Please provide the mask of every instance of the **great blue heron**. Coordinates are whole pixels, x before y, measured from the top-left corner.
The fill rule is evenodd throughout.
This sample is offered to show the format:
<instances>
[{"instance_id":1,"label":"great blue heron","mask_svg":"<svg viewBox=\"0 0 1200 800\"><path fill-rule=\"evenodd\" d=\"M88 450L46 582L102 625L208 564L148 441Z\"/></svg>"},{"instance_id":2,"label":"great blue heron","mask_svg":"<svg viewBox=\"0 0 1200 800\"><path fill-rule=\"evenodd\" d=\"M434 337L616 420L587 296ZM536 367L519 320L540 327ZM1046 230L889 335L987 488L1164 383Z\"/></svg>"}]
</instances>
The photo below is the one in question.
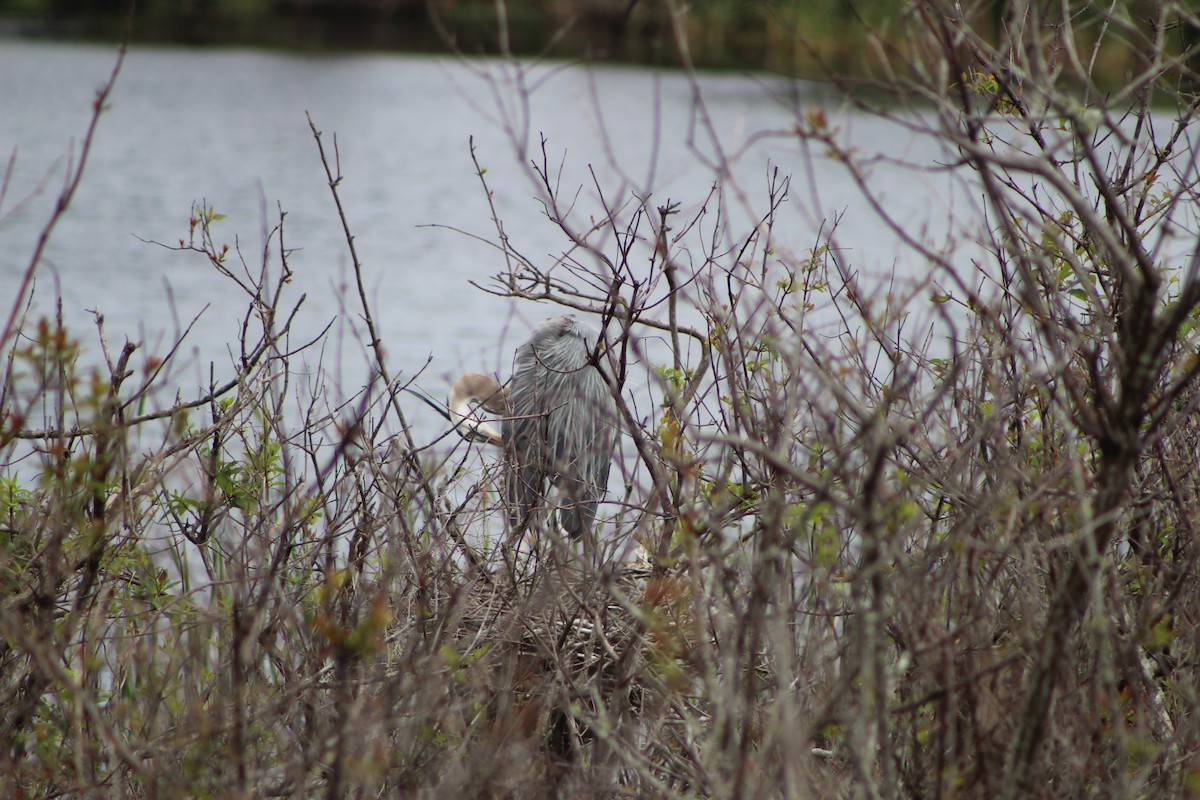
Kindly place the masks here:
<instances>
[{"instance_id":1,"label":"great blue heron","mask_svg":"<svg viewBox=\"0 0 1200 800\"><path fill-rule=\"evenodd\" d=\"M573 316L563 316L544 321L516 351L513 374L506 388L489 376L467 372L454 383L449 396L450 419L463 437L504 447L506 467L505 490L511 531L526 528L535 510L546 505L547 484L557 490L556 511L559 525L572 537L580 537L594 522L598 504L605 494L616 437L614 405L606 383L589 359L596 341L596 333ZM500 432L478 415L480 407L503 417Z\"/></svg>"}]
</instances>

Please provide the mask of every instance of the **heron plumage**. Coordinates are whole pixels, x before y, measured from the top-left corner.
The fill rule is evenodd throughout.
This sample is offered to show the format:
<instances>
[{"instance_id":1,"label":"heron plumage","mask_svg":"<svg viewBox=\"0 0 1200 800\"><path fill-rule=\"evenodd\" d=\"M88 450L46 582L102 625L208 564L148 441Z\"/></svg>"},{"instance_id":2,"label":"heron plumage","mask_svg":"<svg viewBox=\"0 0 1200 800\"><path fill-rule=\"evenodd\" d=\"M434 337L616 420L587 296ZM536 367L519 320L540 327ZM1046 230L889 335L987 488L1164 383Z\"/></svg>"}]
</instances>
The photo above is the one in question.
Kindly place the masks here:
<instances>
[{"instance_id":1,"label":"heron plumage","mask_svg":"<svg viewBox=\"0 0 1200 800\"><path fill-rule=\"evenodd\" d=\"M598 334L571 315L547 320L517 349L508 397L510 415L503 420L502 431L508 465L506 493L511 527L515 530L527 526L535 509L546 505L547 484L557 489L561 498L557 505L560 526L571 536L580 536L593 525L598 504L606 492L608 474L616 441L615 408L607 384L590 359Z\"/></svg>"}]
</instances>

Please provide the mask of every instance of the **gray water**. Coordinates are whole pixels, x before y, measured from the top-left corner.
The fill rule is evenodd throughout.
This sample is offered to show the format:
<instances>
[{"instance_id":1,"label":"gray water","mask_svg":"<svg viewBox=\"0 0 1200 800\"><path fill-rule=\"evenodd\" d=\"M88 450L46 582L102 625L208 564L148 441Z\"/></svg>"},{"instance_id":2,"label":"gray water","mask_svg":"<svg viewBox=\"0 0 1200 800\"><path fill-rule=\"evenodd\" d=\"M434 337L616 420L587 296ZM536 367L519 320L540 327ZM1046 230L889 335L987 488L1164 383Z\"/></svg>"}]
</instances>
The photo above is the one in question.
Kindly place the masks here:
<instances>
[{"instance_id":1,"label":"gray water","mask_svg":"<svg viewBox=\"0 0 1200 800\"><path fill-rule=\"evenodd\" d=\"M870 173L872 191L915 230L942 231L955 206L950 179L891 163L932 164L939 152L895 126L843 109L815 88L772 78L725 75L701 76L694 85L683 74L638 68L541 66L389 55L293 55L257 52L135 48L129 52L100 125L82 186L56 232L39 273L31 317L52 314L60 293L66 325L84 345L84 361L99 362L91 309L105 315L108 340L116 350L125 338L144 343L143 352L161 356L189 321L198 318L169 382L189 398L207 383L211 361L219 379L232 373L227 348L235 342L246 304L243 295L195 254L172 252L150 242L176 243L186 234L191 205L202 200L227 217L215 229L219 241L240 243L252 265L282 206L295 278L284 301L307 294L294 342L334 321L335 346L324 354L331 383L347 396L363 383L370 364L352 294L347 249L304 112L340 147L343 198L393 374L407 375L433 361L419 384L442 396L451 376L465 369L508 375L513 350L535 324L559 310L498 299L471 287L505 268L501 254L473 236L494 240L496 232L467 147L472 136L507 232L517 249L548 265L567 242L544 217L526 167L544 133L552 165L563 164L562 188L585 214L602 209L589 173L594 170L610 199L627 199L630 187L681 202L685 213L702 204L714 174L709 163L718 146L730 155L732 176L747 200L732 216L735 232L766 208L765 180L771 166L794 179L777 233L798 252L811 245L822 222L844 212L839 240L849 261L869 275L907 274L920 279L923 269L870 210L840 164L817 151L805 154L791 135L798 112L819 108L859 154L886 156ZM0 286L5 312L88 123L93 95L112 70L117 51L110 46L0 42L0 155L15 154L14 169L0 213ZM438 426L433 413L417 406L413 413L428 435ZM698 123L697 88L713 131Z\"/></svg>"}]
</instances>

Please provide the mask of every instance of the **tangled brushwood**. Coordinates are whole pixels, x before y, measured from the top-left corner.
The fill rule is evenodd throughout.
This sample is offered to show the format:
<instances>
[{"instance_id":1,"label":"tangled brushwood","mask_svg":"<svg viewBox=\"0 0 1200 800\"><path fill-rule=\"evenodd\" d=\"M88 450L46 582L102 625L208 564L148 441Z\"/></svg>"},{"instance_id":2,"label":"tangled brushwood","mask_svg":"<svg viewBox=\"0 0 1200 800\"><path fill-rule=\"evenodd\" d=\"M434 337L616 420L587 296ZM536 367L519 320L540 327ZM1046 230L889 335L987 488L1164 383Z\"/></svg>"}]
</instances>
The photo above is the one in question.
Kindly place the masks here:
<instances>
[{"instance_id":1,"label":"tangled brushwood","mask_svg":"<svg viewBox=\"0 0 1200 800\"><path fill-rule=\"evenodd\" d=\"M815 216L802 246L785 208L822 188L772 171L762 187L740 183L696 80L692 141L714 169L707 198L659 198L651 185L569 185L568 156L523 134L538 74L518 60L491 62L495 113L563 246L557 259L527 259L493 206L498 272L479 290L581 316L601 332L593 361L614 401L621 439L595 529L573 540L546 514L515 535L507 528L501 462L453 436L418 442L401 401L412 376L387 361L342 199L338 154L314 124L314 170L324 169L356 282L353 304L373 377L342 396L307 378L325 337L299 344L291 329L304 288L289 267L282 214L258 263L221 239L234 222L200 205L176 248L245 291L241 337L204 387L176 385L175 353L110 347L103 317L90 334L27 313L46 242L73 198L120 65L100 95L70 176L4 312L0 439L0 793L7 797L605 797L690 798L1189 797L1200 793L1200 440L1199 21L1188 3L1005 3L993 34L991 4L910 0L886 30L866 30L865 80L832 76L840 107L795 90L790 129L764 133L841 172L921 269L884 279L834 221ZM971 207L935 233L911 229L905 209L875 193L871 169L881 161L944 178ZM861 151L841 126L845 107L938 148L932 161ZM1127 82L1107 89L1092 81L1095 62L1126 63ZM85 371L78 358L81 338L94 336L106 367ZM687 60L686 8L669 2L681 56ZM475 160L481 193L491 201L488 171ZM929 203L915 178L909 205Z\"/></svg>"}]
</instances>

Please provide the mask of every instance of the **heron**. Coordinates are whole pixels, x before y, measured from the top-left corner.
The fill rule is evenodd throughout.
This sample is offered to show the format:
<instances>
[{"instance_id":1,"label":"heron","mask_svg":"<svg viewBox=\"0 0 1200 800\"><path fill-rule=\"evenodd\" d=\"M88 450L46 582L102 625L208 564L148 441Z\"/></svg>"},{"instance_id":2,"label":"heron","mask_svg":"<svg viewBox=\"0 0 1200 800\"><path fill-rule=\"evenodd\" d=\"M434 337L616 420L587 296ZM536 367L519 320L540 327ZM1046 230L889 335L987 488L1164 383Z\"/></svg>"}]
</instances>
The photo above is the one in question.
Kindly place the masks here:
<instances>
[{"instance_id":1,"label":"heron","mask_svg":"<svg viewBox=\"0 0 1200 800\"><path fill-rule=\"evenodd\" d=\"M460 435L469 440L484 442L504 448L505 470L504 488L511 532L519 532L529 525L536 510L546 505L547 485L557 491L557 523L571 538L578 538L593 527L598 505L606 493L608 474L616 442L615 405L606 382L591 359L598 334L571 314L550 319L536 327L527 341L517 348L512 375L506 387L487 375L466 372L453 383L448 400L449 418ZM479 415L480 408L501 417L501 431Z\"/></svg>"}]
</instances>

